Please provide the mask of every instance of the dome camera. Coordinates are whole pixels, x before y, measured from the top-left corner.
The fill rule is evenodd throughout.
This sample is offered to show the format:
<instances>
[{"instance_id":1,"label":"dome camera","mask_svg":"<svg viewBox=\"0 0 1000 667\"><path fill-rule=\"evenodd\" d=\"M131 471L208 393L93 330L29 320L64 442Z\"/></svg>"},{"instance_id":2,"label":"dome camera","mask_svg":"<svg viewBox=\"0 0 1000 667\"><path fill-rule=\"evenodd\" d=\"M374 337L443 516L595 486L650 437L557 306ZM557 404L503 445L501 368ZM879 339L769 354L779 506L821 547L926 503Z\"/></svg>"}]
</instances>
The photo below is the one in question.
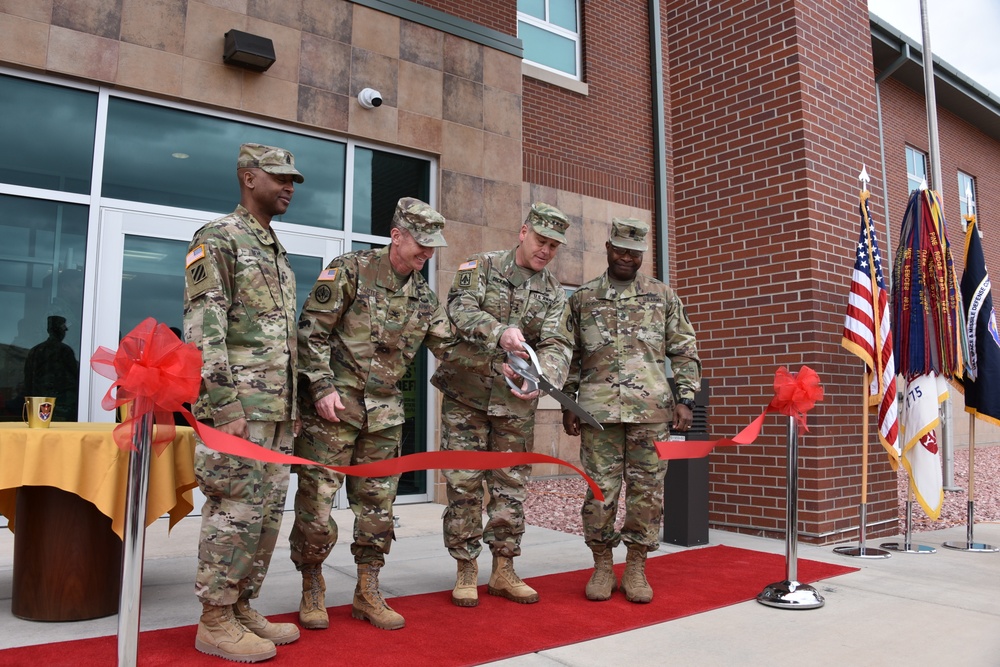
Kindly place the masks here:
<instances>
[{"instance_id":1,"label":"dome camera","mask_svg":"<svg viewBox=\"0 0 1000 667\"><path fill-rule=\"evenodd\" d=\"M358 101L363 108L370 109L378 107L382 104L382 96L378 91L371 88L365 88L358 93Z\"/></svg>"}]
</instances>

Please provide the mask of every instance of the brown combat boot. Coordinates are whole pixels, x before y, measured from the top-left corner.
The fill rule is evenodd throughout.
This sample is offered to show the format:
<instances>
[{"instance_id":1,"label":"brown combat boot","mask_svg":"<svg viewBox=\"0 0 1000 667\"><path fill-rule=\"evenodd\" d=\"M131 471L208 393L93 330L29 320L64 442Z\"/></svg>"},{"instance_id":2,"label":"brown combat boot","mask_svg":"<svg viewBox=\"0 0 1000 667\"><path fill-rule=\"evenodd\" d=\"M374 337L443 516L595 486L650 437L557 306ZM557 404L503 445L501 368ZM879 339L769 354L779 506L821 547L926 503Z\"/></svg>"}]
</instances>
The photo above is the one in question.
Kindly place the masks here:
<instances>
[{"instance_id":1,"label":"brown combat boot","mask_svg":"<svg viewBox=\"0 0 1000 667\"><path fill-rule=\"evenodd\" d=\"M238 662L252 663L261 661L274 657L276 653L275 644L270 640L259 637L240 623L234 616L233 605L216 606L204 603L197 630L195 646L200 652Z\"/></svg>"},{"instance_id":2,"label":"brown combat boot","mask_svg":"<svg viewBox=\"0 0 1000 667\"><path fill-rule=\"evenodd\" d=\"M492 595L503 597L516 602L525 604L536 603L539 598L538 593L532 588L523 582L513 569L513 558L501 556L494 556L492 572L487 591Z\"/></svg>"},{"instance_id":3,"label":"brown combat boot","mask_svg":"<svg viewBox=\"0 0 1000 667\"><path fill-rule=\"evenodd\" d=\"M456 584L453 590L452 599L453 604L464 607L473 607L478 605L478 593L477 589L478 575L478 564L476 560L465 560L461 559L457 561L457 577Z\"/></svg>"},{"instance_id":4,"label":"brown combat boot","mask_svg":"<svg viewBox=\"0 0 1000 667\"><path fill-rule=\"evenodd\" d=\"M626 565L622 579L622 586L627 600L636 603L649 603L653 598L653 591L648 582L645 575L646 553L645 547L638 545L629 545L626 560Z\"/></svg>"},{"instance_id":5,"label":"brown combat boot","mask_svg":"<svg viewBox=\"0 0 1000 667\"><path fill-rule=\"evenodd\" d=\"M299 615L300 624L306 629L325 629L329 627L329 618L325 603L325 582L322 572L322 563L304 565L301 570L303 578L302 587L302 597L300 602Z\"/></svg>"},{"instance_id":6,"label":"brown combat boot","mask_svg":"<svg viewBox=\"0 0 1000 667\"><path fill-rule=\"evenodd\" d=\"M605 601L610 599L617 585L617 581L613 569L613 550L605 545L600 547L592 547L594 556L595 570L587 584L585 592L587 599L594 601Z\"/></svg>"},{"instance_id":7,"label":"brown combat boot","mask_svg":"<svg viewBox=\"0 0 1000 667\"><path fill-rule=\"evenodd\" d=\"M247 629L263 639L271 640L275 645L283 645L296 641L300 635L298 628L293 623L271 623L266 617L250 607L250 600L240 598L234 606L234 617Z\"/></svg>"},{"instance_id":8,"label":"brown combat boot","mask_svg":"<svg viewBox=\"0 0 1000 667\"><path fill-rule=\"evenodd\" d=\"M396 612L386 603L379 590L378 573L382 566L379 562L369 564L358 564L358 581L355 591L352 608L352 617L362 620L368 620L371 624L380 629L391 630L403 628L405 624L404 618Z\"/></svg>"}]
</instances>

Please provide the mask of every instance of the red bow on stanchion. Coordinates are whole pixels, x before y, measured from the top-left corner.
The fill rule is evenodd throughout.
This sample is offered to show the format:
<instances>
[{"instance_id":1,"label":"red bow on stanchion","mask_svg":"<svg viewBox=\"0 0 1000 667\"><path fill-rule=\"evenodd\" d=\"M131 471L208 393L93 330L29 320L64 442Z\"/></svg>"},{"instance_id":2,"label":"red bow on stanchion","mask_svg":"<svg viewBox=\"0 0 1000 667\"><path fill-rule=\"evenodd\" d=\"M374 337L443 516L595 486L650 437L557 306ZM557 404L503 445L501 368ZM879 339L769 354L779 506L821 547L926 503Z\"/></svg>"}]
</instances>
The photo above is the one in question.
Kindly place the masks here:
<instances>
[{"instance_id":1,"label":"red bow on stanchion","mask_svg":"<svg viewBox=\"0 0 1000 667\"><path fill-rule=\"evenodd\" d=\"M714 447L750 444L755 441L759 434L767 414L773 411L793 417L804 430L808 430L806 426L806 414L823 396L823 392L818 374L807 366L802 366L798 374L792 376L785 367L780 367L776 372L774 383L775 395L760 416L733 438L729 439L725 438L711 441L659 441L654 443L661 460L671 460L701 458L708 455Z\"/></svg>"},{"instance_id":2,"label":"red bow on stanchion","mask_svg":"<svg viewBox=\"0 0 1000 667\"><path fill-rule=\"evenodd\" d=\"M91 367L99 374L114 381L101 401L102 408L109 411L133 402L126 419L114 431L114 440L121 449L134 450L133 440L135 428L144 415L153 412L155 426L153 430L152 445L158 456L175 437L173 413L185 411L184 404L193 402L197 397L201 381L201 353L195 345L182 343L170 328L148 317L123 338L116 353L100 346L91 359Z\"/></svg>"},{"instance_id":3,"label":"red bow on stanchion","mask_svg":"<svg viewBox=\"0 0 1000 667\"><path fill-rule=\"evenodd\" d=\"M583 477L597 499L603 501L604 497L594 480L579 468L559 458L528 452L470 452L430 451L352 466L333 466L267 449L251 442L198 422L182 404L194 402L200 389L202 356L195 344L183 344L169 328L149 317L124 337L116 354L101 346L92 357L91 364L96 372L114 381L102 401L102 407L109 411L134 400L133 414L114 430L115 442L123 449L134 449L132 439L136 425L141 416L152 411L156 425L152 441L158 455L174 437L173 412L182 414L206 446L222 453L278 464L318 465L352 476L381 477L428 469L495 469L535 463L552 463L568 467Z\"/></svg>"},{"instance_id":4,"label":"red bow on stanchion","mask_svg":"<svg viewBox=\"0 0 1000 667\"><path fill-rule=\"evenodd\" d=\"M823 396L823 391L818 374L807 366L802 366L797 374L793 376L783 365L776 372L774 383L774 389L775 395L768 407L780 413L794 418L798 424L804 431L808 431L806 415Z\"/></svg>"}]
</instances>

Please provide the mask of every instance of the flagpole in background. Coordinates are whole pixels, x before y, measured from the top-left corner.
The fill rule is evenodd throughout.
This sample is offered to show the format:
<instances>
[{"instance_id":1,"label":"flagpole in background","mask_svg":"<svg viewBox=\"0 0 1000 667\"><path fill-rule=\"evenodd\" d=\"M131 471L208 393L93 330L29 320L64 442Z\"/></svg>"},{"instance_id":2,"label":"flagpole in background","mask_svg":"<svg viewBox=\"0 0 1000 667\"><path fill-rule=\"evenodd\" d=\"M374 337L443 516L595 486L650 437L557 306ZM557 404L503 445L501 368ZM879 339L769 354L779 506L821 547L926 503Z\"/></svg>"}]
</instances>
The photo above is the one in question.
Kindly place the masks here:
<instances>
[{"instance_id":1,"label":"flagpole in background","mask_svg":"<svg viewBox=\"0 0 1000 667\"><path fill-rule=\"evenodd\" d=\"M873 401L879 404L879 433L884 445L896 458L897 436L895 367L888 313L888 302L875 230L871 222L868 203L869 193L867 186L870 178L864 166L858 178L861 184L860 201L861 229L858 244L855 250L855 264L842 345L859 356L865 363L864 368L862 400L862 463L861 496L859 511L859 543L858 547L840 546L833 549L836 553L860 558L887 558L891 555L883 549L865 547L867 524L868 463L870 407ZM893 470L898 469L898 463L892 458Z\"/></svg>"},{"instance_id":2,"label":"flagpole in background","mask_svg":"<svg viewBox=\"0 0 1000 667\"><path fill-rule=\"evenodd\" d=\"M996 322L992 304L991 287L980 240L982 236L976 221L975 206L971 190L967 185L966 194L968 213L963 222L966 234L964 271L961 284L963 307L966 313L966 332L969 344L969 362L966 367L963 379L969 413L969 459L967 515L967 538L965 542L945 541L942 546L952 549L977 552L996 552L1000 550L992 545L974 542L975 436L975 420L980 413L994 422L1000 419L1000 400L995 400L996 386L988 391L984 385L991 379L996 382L997 365L1000 361L1000 341L990 335L996 332ZM994 400L992 404L987 403L986 394Z\"/></svg>"}]
</instances>

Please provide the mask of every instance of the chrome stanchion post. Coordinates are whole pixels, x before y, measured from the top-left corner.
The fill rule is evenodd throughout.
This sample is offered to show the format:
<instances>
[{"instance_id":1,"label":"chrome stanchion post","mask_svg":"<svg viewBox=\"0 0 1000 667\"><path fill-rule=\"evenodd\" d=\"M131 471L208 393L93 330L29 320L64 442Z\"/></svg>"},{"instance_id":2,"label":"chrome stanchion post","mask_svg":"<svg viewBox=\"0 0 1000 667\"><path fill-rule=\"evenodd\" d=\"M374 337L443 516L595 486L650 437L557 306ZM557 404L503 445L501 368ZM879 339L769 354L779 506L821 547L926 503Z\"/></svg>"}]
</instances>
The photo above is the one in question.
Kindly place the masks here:
<instances>
[{"instance_id":1,"label":"chrome stanchion post","mask_svg":"<svg viewBox=\"0 0 1000 667\"><path fill-rule=\"evenodd\" d=\"M768 606L790 609L810 609L822 607L825 603L824 599L813 587L797 582L797 488L798 484L797 463L797 425L794 417L789 417L787 434L788 442L787 454L786 523L786 579L769 585L756 597L757 601Z\"/></svg>"},{"instance_id":2,"label":"chrome stanchion post","mask_svg":"<svg viewBox=\"0 0 1000 667\"><path fill-rule=\"evenodd\" d=\"M118 667L134 667L137 663L137 657L146 513L153 423L153 414L147 397L137 397L133 406L134 414L142 415L137 424L133 436L133 444L137 451L130 452L126 495L121 589L118 620Z\"/></svg>"}]
</instances>

